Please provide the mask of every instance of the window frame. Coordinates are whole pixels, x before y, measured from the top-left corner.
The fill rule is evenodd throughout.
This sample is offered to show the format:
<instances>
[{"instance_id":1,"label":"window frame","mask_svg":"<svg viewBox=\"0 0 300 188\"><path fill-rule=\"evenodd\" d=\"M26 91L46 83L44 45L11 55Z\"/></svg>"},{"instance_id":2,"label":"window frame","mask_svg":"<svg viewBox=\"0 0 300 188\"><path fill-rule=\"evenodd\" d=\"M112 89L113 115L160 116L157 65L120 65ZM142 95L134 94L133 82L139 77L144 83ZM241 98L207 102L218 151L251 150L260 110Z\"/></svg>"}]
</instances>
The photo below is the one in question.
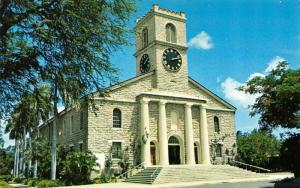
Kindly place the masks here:
<instances>
[{"instance_id":1,"label":"window frame","mask_svg":"<svg viewBox=\"0 0 300 188\"><path fill-rule=\"evenodd\" d=\"M215 154L216 152L216 157L222 157L223 156L222 151L222 144L217 144L216 147Z\"/></svg>"},{"instance_id":2,"label":"window frame","mask_svg":"<svg viewBox=\"0 0 300 188\"><path fill-rule=\"evenodd\" d=\"M144 48L148 46L149 39L148 30L146 26L142 31L142 47Z\"/></svg>"},{"instance_id":3,"label":"window frame","mask_svg":"<svg viewBox=\"0 0 300 188\"><path fill-rule=\"evenodd\" d=\"M114 159L121 159L122 155L121 157L122 151L122 142L118 141L113 141L111 145L111 158ZM114 146L115 144L119 144L118 148L117 146L117 151L113 151L115 150Z\"/></svg>"},{"instance_id":4,"label":"window frame","mask_svg":"<svg viewBox=\"0 0 300 188\"><path fill-rule=\"evenodd\" d=\"M113 111L113 115L112 119L113 118L112 120L113 124L112 128L117 129L121 129L122 127L122 111L118 108L114 108ZM118 112L120 114L114 114Z\"/></svg>"},{"instance_id":5,"label":"window frame","mask_svg":"<svg viewBox=\"0 0 300 188\"><path fill-rule=\"evenodd\" d=\"M166 33L166 41L172 43L177 43L177 39L176 28L174 24L172 23L167 23L165 27Z\"/></svg>"},{"instance_id":6,"label":"window frame","mask_svg":"<svg viewBox=\"0 0 300 188\"><path fill-rule=\"evenodd\" d=\"M213 119L214 125L213 123L214 127L214 132L216 133L220 133L220 119L216 116L214 116L214 121Z\"/></svg>"}]
</instances>

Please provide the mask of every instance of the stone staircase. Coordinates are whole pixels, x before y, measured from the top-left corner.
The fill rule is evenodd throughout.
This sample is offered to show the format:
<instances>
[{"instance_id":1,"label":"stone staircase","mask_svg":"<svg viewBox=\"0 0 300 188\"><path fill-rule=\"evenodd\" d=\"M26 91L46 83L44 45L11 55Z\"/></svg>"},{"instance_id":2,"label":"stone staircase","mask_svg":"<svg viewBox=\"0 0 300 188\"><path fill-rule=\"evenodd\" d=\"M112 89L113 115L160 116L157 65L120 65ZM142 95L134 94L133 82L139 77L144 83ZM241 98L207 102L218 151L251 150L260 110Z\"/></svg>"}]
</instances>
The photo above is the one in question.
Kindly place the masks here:
<instances>
[{"instance_id":1,"label":"stone staircase","mask_svg":"<svg viewBox=\"0 0 300 188\"><path fill-rule=\"evenodd\" d=\"M234 179L249 178L256 178L267 177L267 175L253 172L249 171L236 167L228 165L195 165L191 166L187 165L171 165L173 166L157 167L149 167L126 180L128 182L137 183L156 184L187 182L201 181L222 180Z\"/></svg>"},{"instance_id":2,"label":"stone staircase","mask_svg":"<svg viewBox=\"0 0 300 188\"><path fill-rule=\"evenodd\" d=\"M147 168L130 177L125 180L127 182L136 183L153 184L153 183L157 177L160 172L162 168L163 167L147 167Z\"/></svg>"}]
</instances>

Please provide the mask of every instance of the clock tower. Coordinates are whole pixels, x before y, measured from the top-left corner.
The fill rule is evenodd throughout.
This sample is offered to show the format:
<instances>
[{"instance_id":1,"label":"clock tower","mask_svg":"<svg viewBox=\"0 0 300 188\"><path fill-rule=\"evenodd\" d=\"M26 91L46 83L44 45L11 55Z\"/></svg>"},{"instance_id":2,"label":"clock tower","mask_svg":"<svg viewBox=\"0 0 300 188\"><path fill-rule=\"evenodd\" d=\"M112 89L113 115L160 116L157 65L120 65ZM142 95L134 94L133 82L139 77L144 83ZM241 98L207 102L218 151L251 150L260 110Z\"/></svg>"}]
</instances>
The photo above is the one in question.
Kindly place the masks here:
<instances>
[{"instance_id":1,"label":"clock tower","mask_svg":"<svg viewBox=\"0 0 300 188\"><path fill-rule=\"evenodd\" d=\"M160 90L166 90L183 92L186 91L188 84L188 75L187 58L186 54L187 50L186 43L186 21L185 14L181 12L176 12L160 8L156 5L153 5L150 11L140 19L136 21L135 29L136 39L136 51L135 55L136 59L136 72L137 76L144 74L151 71L155 71L155 87Z\"/></svg>"}]
</instances>

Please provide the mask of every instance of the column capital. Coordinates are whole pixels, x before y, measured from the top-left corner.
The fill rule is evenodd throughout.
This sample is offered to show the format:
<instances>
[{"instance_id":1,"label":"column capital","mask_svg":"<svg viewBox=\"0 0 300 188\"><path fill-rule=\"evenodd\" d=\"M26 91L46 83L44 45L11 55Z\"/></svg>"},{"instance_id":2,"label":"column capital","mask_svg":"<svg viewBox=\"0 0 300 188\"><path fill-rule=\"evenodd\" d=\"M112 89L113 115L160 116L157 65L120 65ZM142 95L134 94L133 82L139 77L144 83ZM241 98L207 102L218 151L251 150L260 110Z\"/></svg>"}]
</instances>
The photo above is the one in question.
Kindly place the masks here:
<instances>
[{"instance_id":1,"label":"column capital","mask_svg":"<svg viewBox=\"0 0 300 188\"><path fill-rule=\"evenodd\" d=\"M162 105L164 105L168 102L165 100L159 100L159 104Z\"/></svg>"},{"instance_id":2,"label":"column capital","mask_svg":"<svg viewBox=\"0 0 300 188\"><path fill-rule=\"evenodd\" d=\"M185 103L185 107L188 108L192 108L190 107L194 104L190 103Z\"/></svg>"},{"instance_id":3,"label":"column capital","mask_svg":"<svg viewBox=\"0 0 300 188\"><path fill-rule=\"evenodd\" d=\"M148 104L150 101L150 99L144 98L140 100L140 103L143 104Z\"/></svg>"},{"instance_id":4,"label":"column capital","mask_svg":"<svg viewBox=\"0 0 300 188\"><path fill-rule=\"evenodd\" d=\"M200 108L206 109L208 105L206 104L202 104L198 106L200 106Z\"/></svg>"}]
</instances>

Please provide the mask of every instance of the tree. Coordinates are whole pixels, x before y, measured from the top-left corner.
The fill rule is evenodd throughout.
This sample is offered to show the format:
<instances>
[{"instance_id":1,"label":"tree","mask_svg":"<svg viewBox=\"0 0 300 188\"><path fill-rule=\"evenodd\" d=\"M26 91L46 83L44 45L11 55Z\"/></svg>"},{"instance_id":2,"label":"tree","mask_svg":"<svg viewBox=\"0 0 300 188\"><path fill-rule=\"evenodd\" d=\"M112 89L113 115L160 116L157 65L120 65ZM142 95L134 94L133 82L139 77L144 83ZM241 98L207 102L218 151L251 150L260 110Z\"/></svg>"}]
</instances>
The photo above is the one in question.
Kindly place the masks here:
<instances>
[{"instance_id":1,"label":"tree","mask_svg":"<svg viewBox=\"0 0 300 188\"><path fill-rule=\"evenodd\" d=\"M0 149L0 175L10 175L11 173L11 172L13 165L13 152L11 147L9 147L5 149L4 148Z\"/></svg>"},{"instance_id":2,"label":"tree","mask_svg":"<svg viewBox=\"0 0 300 188\"><path fill-rule=\"evenodd\" d=\"M300 153L300 134L292 133L284 140L282 146L280 150L282 162L284 163L284 165L293 171L295 175L295 177L300 177L300 163L299 159Z\"/></svg>"},{"instance_id":3,"label":"tree","mask_svg":"<svg viewBox=\"0 0 300 188\"><path fill-rule=\"evenodd\" d=\"M256 99L255 104L251 106L251 111L250 115L253 116L259 114L260 116L259 123L263 129L271 129L279 127L288 128L300 128L299 120L296 113L300 111L300 70L289 70L287 62L279 62L276 69L272 70L268 75L264 77L258 76L253 78L247 82L245 86L238 88L241 90L251 94L259 94L260 96Z\"/></svg>"},{"instance_id":4,"label":"tree","mask_svg":"<svg viewBox=\"0 0 300 188\"><path fill-rule=\"evenodd\" d=\"M93 0L81 2L80 0L60 1L12 1L2 0L0 9L1 19L0 31L1 41L0 51L2 55L0 69L4 74L1 76L0 91L8 89L1 97L9 98L13 101L18 95L22 85L36 83L38 79L51 84L51 89L54 118L53 122L52 133L56 133L56 126L58 118L57 108L57 104L60 99L67 108L78 102L81 97L96 89L100 92L108 80L115 80L116 68L109 62L109 56L113 50L116 50L119 45L128 44L128 40L127 36L128 32L127 25L131 14L134 10L134 0ZM56 141L56 135L52 134L52 168L51 177L55 180L56 168L56 155L55 151ZM0 97L0 101L7 101L2 99Z\"/></svg>"},{"instance_id":5,"label":"tree","mask_svg":"<svg viewBox=\"0 0 300 188\"><path fill-rule=\"evenodd\" d=\"M276 139L276 137L266 131L258 130L254 129L251 133L244 133L238 132L237 135L237 154L236 159L239 161L254 165L260 166L263 167L267 167L269 160L270 157L277 156L279 155L280 145L280 141Z\"/></svg>"},{"instance_id":6,"label":"tree","mask_svg":"<svg viewBox=\"0 0 300 188\"><path fill-rule=\"evenodd\" d=\"M250 115L253 116L257 114L260 115L259 122L261 128L267 130L271 130L278 127L287 128L300 128L300 120L299 116L300 108L300 70L292 70L288 69L288 64L284 61L278 63L277 67L269 72L269 74L264 77L255 77L248 81L244 87L238 88L241 90L251 94L259 94L256 100L254 105L251 106L251 110ZM300 150L299 145L297 139L299 139L299 135L287 139L284 143L283 146L289 153L293 153L297 157L292 157L289 161L293 171L295 172L295 177L300 176L300 166L298 160L296 159L300 157L300 153L296 150ZM294 145L289 143L294 142ZM291 165L296 164L298 165Z\"/></svg>"},{"instance_id":7,"label":"tree","mask_svg":"<svg viewBox=\"0 0 300 188\"><path fill-rule=\"evenodd\" d=\"M20 161L23 171L26 169L25 158L28 163L28 170L27 174L29 175L31 170L31 161L32 157L31 155L33 152L31 146L31 141L34 134L37 135L39 121L48 118L48 115L51 109L49 92L49 88L45 85L37 85L33 92L28 92L23 94L20 101L16 107L12 112L11 117L9 120L5 131L10 133L10 139L16 139L16 150L15 155L16 155L15 159L18 161L19 153L21 150L22 157ZM24 141L22 143L23 149L19 150L19 146L18 144L20 139ZM29 132L28 144L26 142L26 136ZM36 174L36 166L35 164L34 174ZM28 145L29 149L26 149L26 145ZM17 161L16 166L20 166L19 165ZM19 171L16 168L15 171Z\"/></svg>"}]
</instances>

